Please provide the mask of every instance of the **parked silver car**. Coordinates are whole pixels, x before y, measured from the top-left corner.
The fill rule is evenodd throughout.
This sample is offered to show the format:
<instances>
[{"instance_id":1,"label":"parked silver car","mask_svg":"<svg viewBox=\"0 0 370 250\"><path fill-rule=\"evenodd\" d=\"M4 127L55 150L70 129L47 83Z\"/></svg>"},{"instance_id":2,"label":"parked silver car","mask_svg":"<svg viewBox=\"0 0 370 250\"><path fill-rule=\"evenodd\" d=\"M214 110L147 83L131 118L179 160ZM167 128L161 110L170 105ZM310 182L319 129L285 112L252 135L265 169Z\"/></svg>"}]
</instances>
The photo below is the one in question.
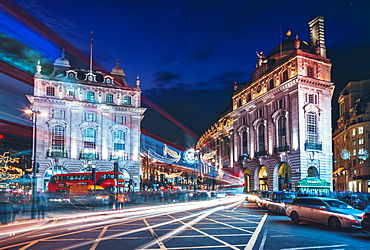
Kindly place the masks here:
<instances>
[{"instance_id":1,"label":"parked silver car","mask_svg":"<svg viewBox=\"0 0 370 250\"><path fill-rule=\"evenodd\" d=\"M361 220L364 213L363 211L356 209L341 201L337 199L322 197L298 197L293 200L287 204L286 209L286 215L290 217L293 223L297 224L301 221L308 221L320 223L327 225L333 229L337 229L342 227L349 228L361 228Z\"/></svg>"}]
</instances>

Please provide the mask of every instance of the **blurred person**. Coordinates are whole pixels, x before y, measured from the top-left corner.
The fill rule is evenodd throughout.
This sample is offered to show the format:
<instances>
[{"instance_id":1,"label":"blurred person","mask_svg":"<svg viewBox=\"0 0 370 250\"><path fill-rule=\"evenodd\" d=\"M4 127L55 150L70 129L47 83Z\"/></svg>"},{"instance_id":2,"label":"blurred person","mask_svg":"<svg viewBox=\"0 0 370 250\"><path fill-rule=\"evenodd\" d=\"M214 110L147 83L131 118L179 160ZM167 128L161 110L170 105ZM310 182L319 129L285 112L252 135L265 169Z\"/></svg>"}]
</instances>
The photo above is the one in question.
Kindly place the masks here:
<instances>
[{"instance_id":1,"label":"blurred person","mask_svg":"<svg viewBox=\"0 0 370 250\"><path fill-rule=\"evenodd\" d=\"M36 197L35 202L35 203L37 207L37 215L38 219L44 219L45 215L45 208L47 205L47 198L43 190L39 190L39 192Z\"/></svg>"},{"instance_id":2,"label":"blurred person","mask_svg":"<svg viewBox=\"0 0 370 250\"><path fill-rule=\"evenodd\" d=\"M11 208L11 216L10 221L16 223L19 221L16 221L16 216L21 210L21 200L19 198L19 193L12 193L11 198L10 196Z\"/></svg>"},{"instance_id":3,"label":"blurred person","mask_svg":"<svg viewBox=\"0 0 370 250\"><path fill-rule=\"evenodd\" d=\"M123 209L124 201L125 197L122 191L120 191L117 197L118 205L118 209L121 210Z\"/></svg>"}]
</instances>

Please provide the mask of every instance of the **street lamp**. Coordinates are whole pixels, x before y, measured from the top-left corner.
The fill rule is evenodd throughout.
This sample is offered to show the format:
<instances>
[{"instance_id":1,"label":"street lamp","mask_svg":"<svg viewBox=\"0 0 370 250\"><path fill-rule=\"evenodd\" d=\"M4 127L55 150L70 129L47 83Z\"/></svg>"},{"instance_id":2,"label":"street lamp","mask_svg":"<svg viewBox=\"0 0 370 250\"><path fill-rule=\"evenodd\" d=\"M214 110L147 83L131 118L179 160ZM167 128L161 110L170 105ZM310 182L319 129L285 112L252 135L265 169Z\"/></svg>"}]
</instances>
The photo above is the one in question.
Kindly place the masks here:
<instances>
[{"instance_id":1,"label":"street lamp","mask_svg":"<svg viewBox=\"0 0 370 250\"><path fill-rule=\"evenodd\" d=\"M37 119L38 115L44 116L47 114L43 112L38 110L30 109L28 109L23 111L27 114L28 114L33 121L33 144L32 165L32 200L31 215L31 219L35 219L36 217L36 211L35 204L37 192L37 177L36 173L38 172L38 164L36 161L36 147L37 137L36 139L37 133Z\"/></svg>"}]
</instances>

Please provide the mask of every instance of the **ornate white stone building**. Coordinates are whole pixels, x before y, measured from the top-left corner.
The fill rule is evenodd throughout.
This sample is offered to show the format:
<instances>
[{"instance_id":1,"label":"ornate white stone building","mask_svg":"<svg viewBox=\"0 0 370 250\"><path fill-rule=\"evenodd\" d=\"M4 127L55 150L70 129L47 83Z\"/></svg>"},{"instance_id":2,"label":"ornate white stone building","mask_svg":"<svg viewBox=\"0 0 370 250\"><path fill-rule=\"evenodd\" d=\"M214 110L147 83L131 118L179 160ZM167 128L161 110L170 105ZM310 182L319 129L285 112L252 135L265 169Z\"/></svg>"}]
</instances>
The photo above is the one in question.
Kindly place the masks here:
<instances>
[{"instance_id":1,"label":"ornate white stone building","mask_svg":"<svg viewBox=\"0 0 370 250\"><path fill-rule=\"evenodd\" d=\"M145 109L141 107L141 98L140 81L137 76L136 87L131 87L126 84L124 71L117 64L110 74L88 70L73 70L63 52L61 58L56 59L53 72L49 75L41 74L41 64L36 66L36 73L34 77L34 95L28 97L36 117L36 161L39 165L39 171L37 175L37 189L45 188L50 176L57 173L74 172L84 172L87 164L96 166L96 171L112 171L114 162L118 162L120 171L124 173L125 179L133 179L134 183L140 184L140 123Z\"/></svg>"},{"instance_id":2,"label":"ornate white stone building","mask_svg":"<svg viewBox=\"0 0 370 250\"><path fill-rule=\"evenodd\" d=\"M267 57L263 52L258 52L258 62L250 80L242 86L235 85L232 100L232 110L228 115L233 121L233 129L228 129L232 139L229 159L233 159L234 163L229 165L244 173L246 184L246 191L253 190L280 190L293 188L303 179L307 177L316 177L327 182L327 188L331 188L332 179L331 100L335 85L331 82L331 62L326 57L323 17L319 16L309 22L311 43L299 40L298 35L292 39L289 33L286 40L272 50ZM206 141L203 136L202 141Z\"/></svg>"}]
</instances>

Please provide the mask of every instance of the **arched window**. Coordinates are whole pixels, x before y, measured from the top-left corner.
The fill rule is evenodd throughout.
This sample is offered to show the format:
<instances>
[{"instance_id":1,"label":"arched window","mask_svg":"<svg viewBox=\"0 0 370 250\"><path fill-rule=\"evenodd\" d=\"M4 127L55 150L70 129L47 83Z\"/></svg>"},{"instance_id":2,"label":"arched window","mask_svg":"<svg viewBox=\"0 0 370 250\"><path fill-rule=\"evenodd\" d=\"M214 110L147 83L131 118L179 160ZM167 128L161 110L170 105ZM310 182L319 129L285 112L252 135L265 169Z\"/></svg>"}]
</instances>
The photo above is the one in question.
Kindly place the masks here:
<instances>
[{"instance_id":1,"label":"arched window","mask_svg":"<svg viewBox=\"0 0 370 250\"><path fill-rule=\"evenodd\" d=\"M86 100L89 101L95 101L95 93L92 91L88 91L86 95Z\"/></svg>"},{"instance_id":2,"label":"arched window","mask_svg":"<svg viewBox=\"0 0 370 250\"><path fill-rule=\"evenodd\" d=\"M242 152L243 154L247 154L248 156L248 136L247 131L243 131L242 136Z\"/></svg>"},{"instance_id":3,"label":"arched window","mask_svg":"<svg viewBox=\"0 0 370 250\"><path fill-rule=\"evenodd\" d=\"M124 96L123 104L126 105L131 105L131 97L129 96Z\"/></svg>"},{"instance_id":4,"label":"arched window","mask_svg":"<svg viewBox=\"0 0 370 250\"><path fill-rule=\"evenodd\" d=\"M310 166L307 170L308 177L319 177L319 173L316 167L312 166Z\"/></svg>"},{"instance_id":5,"label":"arched window","mask_svg":"<svg viewBox=\"0 0 370 250\"><path fill-rule=\"evenodd\" d=\"M64 151L64 127L61 125L55 125L52 127L51 146L51 151L53 156L57 156L54 154L62 154L58 157L61 157Z\"/></svg>"},{"instance_id":6,"label":"arched window","mask_svg":"<svg viewBox=\"0 0 370 250\"><path fill-rule=\"evenodd\" d=\"M259 156L264 155L266 154L265 149L265 126L266 125L263 124L259 125L258 130L258 144Z\"/></svg>"},{"instance_id":7,"label":"arched window","mask_svg":"<svg viewBox=\"0 0 370 250\"><path fill-rule=\"evenodd\" d=\"M279 152L283 151L287 151L286 146L287 146L286 135L286 118L287 117L283 116L279 118L278 123L278 140Z\"/></svg>"},{"instance_id":8,"label":"arched window","mask_svg":"<svg viewBox=\"0 0 370 250\"><path fill-rule=\"evenodd\" d=\"M308 111L306 120L307 136L307 142L310 144L316 144L317 142L317 117L316 113L310 112L309 113Z\"/></svg>"},{"instance_id":9,"label":"arched window","mask_svg":"<svg viewBox=\"0 0 370 250\"><path fill-rule=\"evenodd\" d=\"M84 131L84 152L89 153L95 153L96 143L96 130L92 128L86 128Z\"/></svg>"},{"instance_id":10,"label":"arched window","mask_svg":"<svg viewBox=\"0 0 370 250\"><path fill-rule=\"evenodd\" d=\"M55 96L55 88L51 86L47 86L49 87L46 87L46 95L51 96Z\"/></svg>"}]
</instances>

